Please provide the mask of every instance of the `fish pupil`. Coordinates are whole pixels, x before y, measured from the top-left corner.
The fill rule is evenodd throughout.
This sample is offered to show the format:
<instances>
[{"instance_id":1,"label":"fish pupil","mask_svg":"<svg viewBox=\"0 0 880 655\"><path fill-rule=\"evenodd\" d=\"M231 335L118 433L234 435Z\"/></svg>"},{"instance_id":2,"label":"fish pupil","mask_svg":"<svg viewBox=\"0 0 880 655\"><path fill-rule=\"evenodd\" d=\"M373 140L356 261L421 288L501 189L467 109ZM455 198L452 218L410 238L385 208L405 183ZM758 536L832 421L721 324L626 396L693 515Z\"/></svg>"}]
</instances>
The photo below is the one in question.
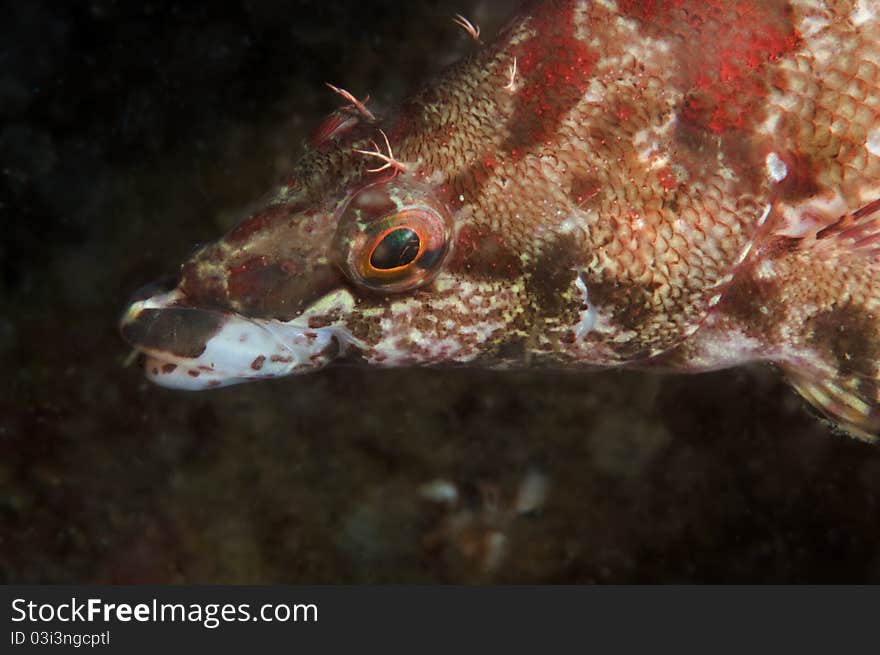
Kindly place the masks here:
<instances>
[{"instance_id":1,"label":"fish pupil","mask_svg":"<svg viewBox=\"0 0 880 655\"><path fill-rule=\"evenodd\" d=\"M419 236L412 230L408 228L398 228L388 233L373 250L370 259L371 266L378 270L389 270L405 266L413 262L419 253L420 245Z\"/></svg>"}]
</instances>

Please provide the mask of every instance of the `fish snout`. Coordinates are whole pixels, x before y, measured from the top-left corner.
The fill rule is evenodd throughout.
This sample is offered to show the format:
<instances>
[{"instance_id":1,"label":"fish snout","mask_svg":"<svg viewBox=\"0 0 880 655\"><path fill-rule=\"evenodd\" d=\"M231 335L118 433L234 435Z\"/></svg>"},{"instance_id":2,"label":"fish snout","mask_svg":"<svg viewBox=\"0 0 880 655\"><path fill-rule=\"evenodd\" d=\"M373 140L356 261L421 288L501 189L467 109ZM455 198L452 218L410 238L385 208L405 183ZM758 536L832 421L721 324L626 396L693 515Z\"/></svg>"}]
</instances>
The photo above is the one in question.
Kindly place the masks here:
<instances>
[{"instance_id":1,"label":"fish snout","mask_svg":"<svg viewBox=\"0 0 880 655\"><path fill-rule=\"evenodd\" d=\"M169 291L165 285L151 285L136 293L120 320L120 331L123 338L142 355L141 360L147 377L159 385L175 389L198 390L231 385L259 379L279 377L321 368L337 357L342 349L342 343L335 331L329 328L311 329L305 326L271 320L250 319L230 311L188 305L184 294L176 288Z\"/></svg>"}]
</instances>

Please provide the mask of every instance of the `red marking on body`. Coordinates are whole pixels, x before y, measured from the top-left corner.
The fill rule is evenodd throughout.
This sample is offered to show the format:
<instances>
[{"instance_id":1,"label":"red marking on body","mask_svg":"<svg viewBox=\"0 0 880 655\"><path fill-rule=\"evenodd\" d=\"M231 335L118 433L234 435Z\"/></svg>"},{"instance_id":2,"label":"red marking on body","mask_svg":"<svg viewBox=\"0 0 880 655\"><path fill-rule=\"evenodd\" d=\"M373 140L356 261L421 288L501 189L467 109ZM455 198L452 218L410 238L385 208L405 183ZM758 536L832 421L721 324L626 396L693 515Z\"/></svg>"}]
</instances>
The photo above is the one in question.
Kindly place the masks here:
<instances>
[{"instance_id":1,"label":"red marking on body","mask_svg":"<svg viewBox=\"0 0 880 655\"><path fill-rule=\"evenodd\" d=\"M694 94L688 98L684 113L684 117L704 124L714 132L719 133L729 129L741 129L753 124L755 109L749 104L766 99L768 91L767 79L760 71L765 66L796 46L797 38L794 32L786 34L768 25L759 25L740 39L732 40L717 51L694 81Z\"/></svg>"},{"instance_id":2,"label":"red marking on body","mask_svg":"<svg viewBox=\"0 0 880 655\"><path fill-rule=\"evenodd\" d=\"M663 189L668 191L677 188L679 184L677 177L671 167L665 166L659 170L657 174L659 182Z\"/></svg>"},{"instance_id":3,"label":"red marking on body","mask_svg":"<svg viewBox=\"0 0 880 655\"><path fill-rule=\"evenodd\" d=\"M443 186L438 189L438 195L451 209L455 210L459 208L470 198L477 196L492 177L496 167L500 165L499 161L489 154L483 154L458 173L451 177ZM461 200L464 195L465 201Z\"/></svg>"},{"instance_id":4,"label":"red marking on body","mask_svg":"<svg viewBox=\"0 0 880 655\"><path fill-rule=\"evenodd\" d=\"M575 175L571 182L570 197L575 204L579 207L583 207L589 203L591 199L597 196L601 189L601 184L595 177L580 175Z\"/></svg>"},{"instance_id":5,"label":"red marking on body","mask_svg":"<svg viewBox=\"0 0 880 655\"><path fill-rule=\"evenodd\" d=\"M621 0L619 4L621 12L644 22L646 30L662 37L671 37L679 50L674 59L681 68L686 98L683 114L685 120L715 133L746 129L754 125L769 90L772 74L769 65L799 46L800 36L791 21L790 6L780 0L753 0L749 2L729 2L725 0Z\"/></svg>"},{"instance_id":6,"label":"red marking on body","mask_svg":"<svg viewBox=\"0 0 880 655\"><path fill-rule=\"evenodd\" d=\"M659 17L657 15L667 12L671 9L681 8L686 2L686 0L618 0L618 7L623 14L645 21L652 21Z\"/></svg>"},{"instance_id":7,"label":"red marking on body","mask_svg":"<svg viewBox=\"0 0 880 655\"><path fill-rule=\"evenodd\" d=\"M577 104L588 87L598 55L575 36L574 1L567 1L562 3L544 3L532 17L532 24L538 35L516 46L513 54L517 57L520 88L515 97L515 109L508 123L510 132L506 148L514 158L518 157L521 149L553 140L558 126L564 116Z\"/></svg>"},{"instance_id":8,"label":"red marking on body","mask_svg":"<svg viewBox=\"0 0 880 655\"><path fill-rule=\"evenodd\" d=\"M256 357L251 364L251 368L256 371L261 370L267 357L261 355Z\"/></svg>"},{"instance_id":9,"label":"red marking on body","mask_svg":"<svg viewBox=\"0 0 880 655\"><path fill-rule=\"evenodd\" d=\"M485 229L466 225L460 232L456 241L453 257L449 264L450 270L464 270L473 275L480 275L491 277L508 278L516 273L520 265L520 260L507 246L503 238L499 235Z\"/></svg>"}]
</instances>

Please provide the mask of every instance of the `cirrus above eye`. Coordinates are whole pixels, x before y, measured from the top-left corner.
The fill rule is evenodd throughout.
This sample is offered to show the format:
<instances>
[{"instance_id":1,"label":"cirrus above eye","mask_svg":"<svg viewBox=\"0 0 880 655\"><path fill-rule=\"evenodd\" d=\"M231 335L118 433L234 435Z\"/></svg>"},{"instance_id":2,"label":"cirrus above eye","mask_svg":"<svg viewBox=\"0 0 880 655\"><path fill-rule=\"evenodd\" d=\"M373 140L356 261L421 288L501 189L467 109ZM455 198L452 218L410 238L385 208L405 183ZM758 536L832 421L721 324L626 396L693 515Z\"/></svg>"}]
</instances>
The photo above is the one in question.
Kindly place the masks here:
<instances>
[{"instance_id":1,"label":"cirrus above eye","mask_svg":"<svg viewBox=\"0 0 880 655\"><path fill-rule=\"evenodd\" d=\"M341 215L335 243L336 260L351 281L370 290L394 293L414 289L431 281L439 271L450 249L452 230L452 220L446 209L421 187L392 187L386 184L368 187L353 197Z\"/></svg>"}]
</instances>

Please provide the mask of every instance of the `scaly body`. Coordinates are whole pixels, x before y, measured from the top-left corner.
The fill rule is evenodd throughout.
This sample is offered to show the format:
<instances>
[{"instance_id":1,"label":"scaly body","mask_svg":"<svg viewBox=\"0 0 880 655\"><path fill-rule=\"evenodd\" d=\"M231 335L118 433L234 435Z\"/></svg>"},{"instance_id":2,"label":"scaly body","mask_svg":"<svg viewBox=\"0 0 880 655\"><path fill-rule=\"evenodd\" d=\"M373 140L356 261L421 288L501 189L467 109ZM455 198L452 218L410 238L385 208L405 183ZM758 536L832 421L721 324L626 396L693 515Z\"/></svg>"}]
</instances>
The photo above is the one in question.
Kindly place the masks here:
<instances>
[{"instance_id":1,"label":"scaly body","mask_svg":"<svg viewBox=\"0 0 880 655\"><path fill-rule=\"evenodd\" d=\"M383 366L450 364L482 366L627 366L696 372L760 360L779 364L806 398L858 437L878 433L878 216L880 201L880 5L877 1L563 0L528 4L495 41L426 86L383 120L353 106L336 113L318 131L292 175L273 191L264 205L221 240L204 248L183 266L176 288L138 298L123 317L123 335L144 354L149 377L168 386L198 388L314 370L343 357Z\"/></svg>"}]
</instances>

